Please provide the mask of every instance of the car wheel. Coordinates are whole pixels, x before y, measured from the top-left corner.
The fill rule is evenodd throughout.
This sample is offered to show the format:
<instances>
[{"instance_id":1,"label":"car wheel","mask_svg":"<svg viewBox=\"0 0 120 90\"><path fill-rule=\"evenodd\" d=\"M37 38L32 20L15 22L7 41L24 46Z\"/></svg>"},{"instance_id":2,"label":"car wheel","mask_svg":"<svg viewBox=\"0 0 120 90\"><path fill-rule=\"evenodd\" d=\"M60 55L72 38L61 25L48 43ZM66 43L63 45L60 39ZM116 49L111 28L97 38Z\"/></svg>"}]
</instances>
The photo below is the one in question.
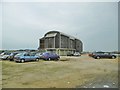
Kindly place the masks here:
<instances>
[{"instance_id":1,"label":"car wheel","mask_svg":"<svg viewBox=\"0 0 120 90\"><path fill-rule=\"evenodd\" d=\"M6 60L8 60L8 57L6 57Z\"/></svg>"},{"instance_id":2,"label":"car wheel","mask_svg":"<svg viewBox=\"0 0 120 90\"><path fill-rule=\"evenodd\" d=\"M12 61L12 59L8 60L11 61Z\"/></svg>"},{"instance_id":3,"label":"car wheel","mask_svg":"<svg viewBox=\"0 0 120 90\"><path fill-rule=\"evenodd\" d=\"M100 59L99 55L98 57L97 55L96 59Z\"/></svg>"},{"instance_id":4,"label":"car wheel","mask_svg":"<svg viewBox=\"0 0 120 90\"><path fill-rule=\"evenodd\" d=\"M36 60L37 61L39 61L38 57Z\"/></svg>"},{"instance_id":5,"label":"car wheel","mask_svg":"<svg viewBox=\"0 0 120 90\"><path fill-rule=\"evenodd\" d=\"M58 60L60 60L59 56L57 59Z\"/></svg>"},{"instance_id":6,"label":"car wheel","mask_svg":"<svg viewBox=\"0 0 120 90\"><path fill-rule=\"evenodd\" d=\"M18 61L14 61L17 63L18 63Z\"/></svg>"},{"instance_id":7,"label":"car wheel","mask_svg":"<svg viewBox=\"0 0 120 90\"><path fill-rule=\"evenodd\" d=\"M21 63L24 63L26 61L23 59L22 58Z\"/></svg>"},{"instance_id":8,"label":"car wheel","mask_svg":"<svg viewBox=\"0 0 120 90\"><path fill-rule=\"evenodd\" d=\"M115 59L115 56L112 56L112 59Z\"/></svg>"},{"instance_id":9,"label":"car wheel","mask_svg":"<svg viewBox=\"0 0 120 90\"><path fill-rule=\"evenodd\" d=\"M51 59L52 58L48 58L49 62Z\"/></svg>"}]
</instances>

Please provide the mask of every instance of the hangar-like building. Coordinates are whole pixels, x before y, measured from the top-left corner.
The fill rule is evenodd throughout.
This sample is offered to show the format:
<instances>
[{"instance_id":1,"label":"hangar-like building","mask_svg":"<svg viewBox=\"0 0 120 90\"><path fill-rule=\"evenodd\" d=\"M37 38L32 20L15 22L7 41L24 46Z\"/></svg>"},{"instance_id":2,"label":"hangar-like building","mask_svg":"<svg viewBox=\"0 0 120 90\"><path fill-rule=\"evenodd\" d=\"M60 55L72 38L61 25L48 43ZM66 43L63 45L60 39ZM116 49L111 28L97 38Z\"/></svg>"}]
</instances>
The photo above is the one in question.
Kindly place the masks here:
<instances>
[{"instance_id":1,"label":"hangar-like building","mask_svg":"<svg viewBox=\"0 0 120 90\"><path fill-rule=\"evenodd\" d=\"M83 45L82 41L74 37L63 33L58 31L50 31L48 32L44 35L45 36L40 39L39 40L39 47L38 49L42 51L48 51L57 53L59 55L67 55L68 53L73 54L75 52L80 52L80 54L83 50Z\"/></svg>"}]
</instances>

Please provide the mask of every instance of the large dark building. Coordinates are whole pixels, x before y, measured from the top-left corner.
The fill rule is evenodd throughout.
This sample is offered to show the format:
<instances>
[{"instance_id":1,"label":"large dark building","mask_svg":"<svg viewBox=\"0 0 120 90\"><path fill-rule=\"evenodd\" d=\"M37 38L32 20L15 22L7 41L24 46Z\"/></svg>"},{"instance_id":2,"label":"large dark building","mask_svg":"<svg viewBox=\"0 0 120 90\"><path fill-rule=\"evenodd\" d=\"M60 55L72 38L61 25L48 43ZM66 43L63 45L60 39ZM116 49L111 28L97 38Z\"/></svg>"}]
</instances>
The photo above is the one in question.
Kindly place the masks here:
<instances>
[{"instance_id":1,"label":"large dark building","mask_svg":"<svg viewBox=\"0 0 120 90\"><path fill-rule=\"evenodd\" d=\"M81 40L78 39L74 37L63 33L58 31L49 31L51 32L47 32L44 36L43 38L39 39L39 48L37 49L42 50L44 50L54 52L60 55L67 55L68 53L72 53L71 54L75 52L80 52L80 54L83 50L83 45L81 41Z\"/></svg>"}]
</instances>

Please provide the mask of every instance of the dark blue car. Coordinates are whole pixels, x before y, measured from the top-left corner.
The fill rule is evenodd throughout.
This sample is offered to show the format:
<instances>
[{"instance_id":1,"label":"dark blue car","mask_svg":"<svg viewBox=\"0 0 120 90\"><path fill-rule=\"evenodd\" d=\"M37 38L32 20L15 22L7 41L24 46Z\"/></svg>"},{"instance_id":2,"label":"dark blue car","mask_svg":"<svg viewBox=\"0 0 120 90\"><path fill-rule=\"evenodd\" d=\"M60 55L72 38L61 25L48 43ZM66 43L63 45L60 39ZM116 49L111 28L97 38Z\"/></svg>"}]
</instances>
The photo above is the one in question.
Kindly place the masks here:
<instances>
[{"instance_id":1,"label":"dark blue car","mask_svg":"<svg viewBox=\"0 0 120 90\"><path fill-rule=\"evenodd\" d=\"M52 53L46 52L42 54L41 58L45 60L59 60L60 58L60 56L54 53Z\"/></svg>"},{"instance_id":2,"label":"dark blue car","mask_svg":"<svg viewBox=\"0 0 120 90\"><path fill-rule=\"evenodd\" d=\"M31 53L25 52L24 53L20 53L14 56L14 61L17 62L22 62L22 63L26 61L39 61L39 56L35 56L37 55L35 53Z\"/></svg>"},{"instance_id":3,"label":"dark blue car","mask_svg":"<svg viewBox=\"0 0 120 90\"><path fill-rule=\"evenodd\" d=\"M115 59L117 57L114 55L109 53L103 52L99 53L97 52L93 54L92 57L96 59L104 58L108 58Z\"/></svg>"}]
</instances>

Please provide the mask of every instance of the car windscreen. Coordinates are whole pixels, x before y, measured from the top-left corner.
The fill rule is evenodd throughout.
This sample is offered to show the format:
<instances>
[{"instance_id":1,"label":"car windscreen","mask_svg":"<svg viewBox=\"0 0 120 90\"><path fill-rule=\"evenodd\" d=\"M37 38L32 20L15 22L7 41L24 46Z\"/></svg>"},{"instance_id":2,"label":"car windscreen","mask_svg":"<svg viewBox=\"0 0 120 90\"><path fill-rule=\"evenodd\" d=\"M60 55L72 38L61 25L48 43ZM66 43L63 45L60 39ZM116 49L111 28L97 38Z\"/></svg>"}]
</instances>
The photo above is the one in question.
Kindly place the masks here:
<instances>
[{"instance_id":1,"label":"car windscreen","mask_svg":"<svg viewBox=\"0 0 120 90\"><path fill-rule=\"evenodd\" d=\"M23 55L23 53L19 53L14 56L19 56Z\"/></svg>"},{"instance_id":2,"label":"car windscreen","mask_svg":"<svg viewBox=\"0 0 120 90\"><path fill-rule=\"evenodd\" d=\"M36 53L32 53L29 55L34 56L36 55Z\"/></svg>"},{"instance_id":3,"label":"car windscreen","mask_svg":"<svg viewBox=\"0 0 120 90\"><path fill-rule=\"evenodd\" d=\"M5 55L10 55L12 53L7 52L5 53L3 54Z\"/></svg>"}]
</instances>

